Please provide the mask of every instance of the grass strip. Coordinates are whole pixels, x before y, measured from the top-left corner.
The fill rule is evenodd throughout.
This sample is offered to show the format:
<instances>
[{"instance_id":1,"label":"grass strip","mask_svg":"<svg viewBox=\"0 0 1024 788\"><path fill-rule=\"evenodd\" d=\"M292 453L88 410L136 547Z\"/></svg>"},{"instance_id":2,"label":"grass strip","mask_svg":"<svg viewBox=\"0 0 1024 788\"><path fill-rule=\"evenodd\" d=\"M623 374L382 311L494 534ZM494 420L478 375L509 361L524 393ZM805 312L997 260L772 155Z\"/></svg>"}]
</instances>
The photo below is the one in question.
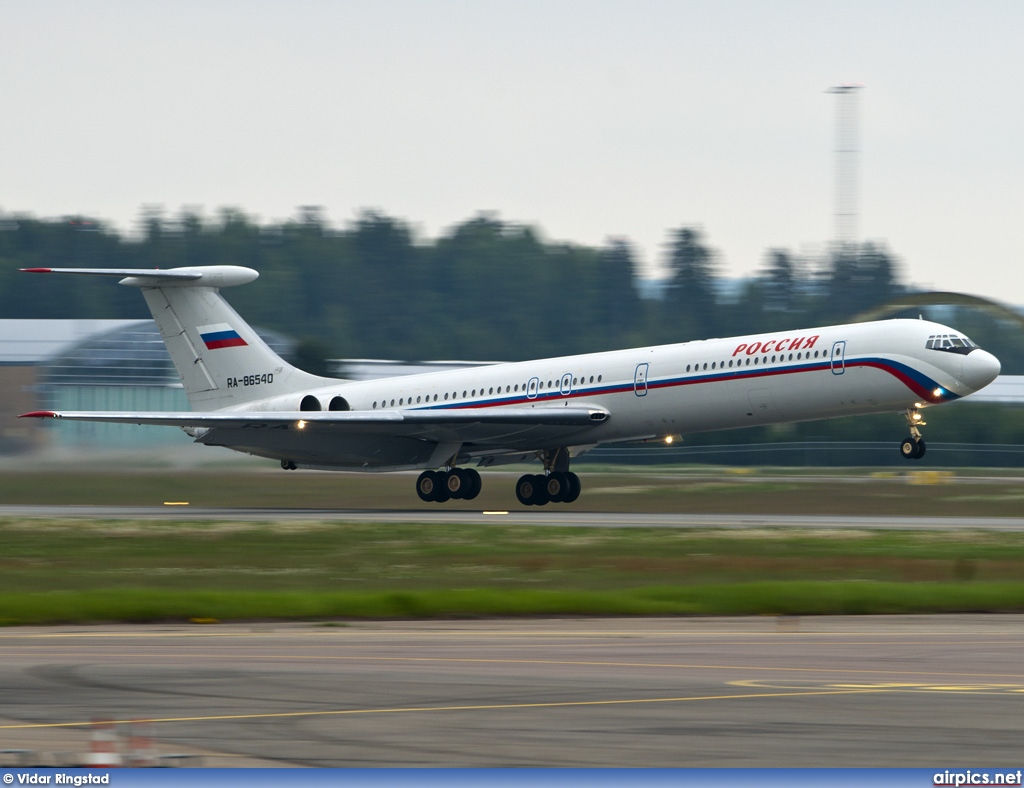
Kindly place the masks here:
<instances>
[{"instance_id":1,"label":"grass strip","mask_svg":"<svg viewBox=\"0 0 1024 788\"><path fill-rule=\"evenodd\" d=\"M613 591L464 589L387 592L335 592L173 591L146 589L95 590L80 592L0 593L0 625L50 624L59 623L274 620L403 619L509 616L730 615L813 615L984 612L1024 612L1024 584L1013 582L900 583L861 581L820 582L816 581L772 582L643 587Z\"/></svg>"}]
</instances>

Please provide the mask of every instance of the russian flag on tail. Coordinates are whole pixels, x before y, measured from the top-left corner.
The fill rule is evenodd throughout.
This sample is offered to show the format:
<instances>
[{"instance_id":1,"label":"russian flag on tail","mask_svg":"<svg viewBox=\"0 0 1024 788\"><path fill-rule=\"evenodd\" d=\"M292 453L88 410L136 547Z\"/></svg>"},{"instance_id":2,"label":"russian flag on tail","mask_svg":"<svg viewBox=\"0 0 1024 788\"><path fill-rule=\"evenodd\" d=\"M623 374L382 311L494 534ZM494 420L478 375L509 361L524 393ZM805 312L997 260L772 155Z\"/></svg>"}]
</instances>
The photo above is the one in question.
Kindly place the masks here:
<instances>
[{"instance_id":1,"label":"russian flag on tail","mask_svg":"<svg viewBox=\"0 0 1024 788\"><path fill-rule=\"evenodd\" d=\"M223 323L197 327L199 335L209 350L241 346L246 346L247 342L228 324Z\"/></svg>"}]
</instances>

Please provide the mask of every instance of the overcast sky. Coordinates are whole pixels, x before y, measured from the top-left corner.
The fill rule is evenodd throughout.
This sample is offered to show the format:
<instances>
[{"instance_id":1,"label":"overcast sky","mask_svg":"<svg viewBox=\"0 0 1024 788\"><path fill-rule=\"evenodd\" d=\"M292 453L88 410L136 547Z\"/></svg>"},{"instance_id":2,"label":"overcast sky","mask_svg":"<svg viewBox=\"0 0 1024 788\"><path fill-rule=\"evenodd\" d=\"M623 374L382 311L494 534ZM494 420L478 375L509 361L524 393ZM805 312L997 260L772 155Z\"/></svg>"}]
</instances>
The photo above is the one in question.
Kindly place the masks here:
<instances>
[{"instance_id":1,"label":"overcast sky","mask_svg":"<svg viewBox=\"0 0 1024 788\"><path fill-rule=\"evenodd\" d=\"M369 207L408 221L427 239L483 210L541 228L545 238L600 246L610 237L628 237L645 265L657 266L670 228L700 226L727 276L750 275L762 267L769 247L808 252L825 248L834 231L835 101L829 86L861 83L860 230L863 239L883 240L902 262L905 278L918 286L960 291L1024 305L1024 235L1021 231L1024 175L1024 2L762 0L757 2L685 0L318 1L14 2L0 8L0 210L52 217L80 212L132 231L143 204L161 204L172 217L187 205L214 217L222 206L235 206L267 223L295 217L301 205L321 205L329 221L341 227Z\"/></svg>"}]
</instances>

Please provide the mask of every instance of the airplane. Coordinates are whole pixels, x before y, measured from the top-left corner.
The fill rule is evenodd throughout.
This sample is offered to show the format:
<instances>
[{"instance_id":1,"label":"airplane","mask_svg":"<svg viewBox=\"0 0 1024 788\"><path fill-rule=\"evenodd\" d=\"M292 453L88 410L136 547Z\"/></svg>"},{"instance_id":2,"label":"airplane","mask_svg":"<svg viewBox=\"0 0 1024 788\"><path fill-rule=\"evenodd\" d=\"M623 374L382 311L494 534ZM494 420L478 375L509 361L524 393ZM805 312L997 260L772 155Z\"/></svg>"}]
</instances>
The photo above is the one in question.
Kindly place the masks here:
<instances>
[{"instance_id":1,"label":"airplane","mask_svg":"<svg viewBox=\"0 0 1024 788\"><path fill-rule=\"evenodd\" d=\"M902 457L919 460L927 449L921 433L923 409L959 399L987 386L1000 373L1000 361L954 329L926 320L894 319L644 347L362 381L320 377L294 367L275 354L219 293L222 288L254 282L259 272L241 266L217 265L159 269L31 268L22 271L112 277L141 290L179 374L192 411L182 412L101 412L33 411L21 417L178 426L197 442L280 461L282 468L380 472L421 469L415 489L423 501L476 498L483 484L477 468L540 460L544 473L521 475L514 490L521 504L571 503L581 494L581 479L569 469L571 460L604 442L671 441L687 433L888 412L905 413L910 434L898 446Z\"/></svg>"}]
</instances>

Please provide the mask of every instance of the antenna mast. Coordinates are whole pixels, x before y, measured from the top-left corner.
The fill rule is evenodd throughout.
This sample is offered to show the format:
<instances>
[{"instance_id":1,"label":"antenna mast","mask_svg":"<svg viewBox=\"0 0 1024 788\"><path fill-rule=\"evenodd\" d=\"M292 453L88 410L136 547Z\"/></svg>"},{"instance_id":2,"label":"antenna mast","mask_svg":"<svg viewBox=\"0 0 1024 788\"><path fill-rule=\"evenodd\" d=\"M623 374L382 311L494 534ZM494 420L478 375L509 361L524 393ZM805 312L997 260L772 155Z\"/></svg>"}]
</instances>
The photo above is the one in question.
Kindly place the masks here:
<instances>
[{"instance_id":1,"label":"antenna mast","mask_svg":"<svg viewBox=\"0 0 1024 788\"><path fill-rule=\"evenodd\" d=\"M863 86L848 84L830 88L827 92L837 95L835 167L835 183L834 244L840 249L857 244L859 237L859 115L858 94Z\"/></svg>"}]
</instances>

